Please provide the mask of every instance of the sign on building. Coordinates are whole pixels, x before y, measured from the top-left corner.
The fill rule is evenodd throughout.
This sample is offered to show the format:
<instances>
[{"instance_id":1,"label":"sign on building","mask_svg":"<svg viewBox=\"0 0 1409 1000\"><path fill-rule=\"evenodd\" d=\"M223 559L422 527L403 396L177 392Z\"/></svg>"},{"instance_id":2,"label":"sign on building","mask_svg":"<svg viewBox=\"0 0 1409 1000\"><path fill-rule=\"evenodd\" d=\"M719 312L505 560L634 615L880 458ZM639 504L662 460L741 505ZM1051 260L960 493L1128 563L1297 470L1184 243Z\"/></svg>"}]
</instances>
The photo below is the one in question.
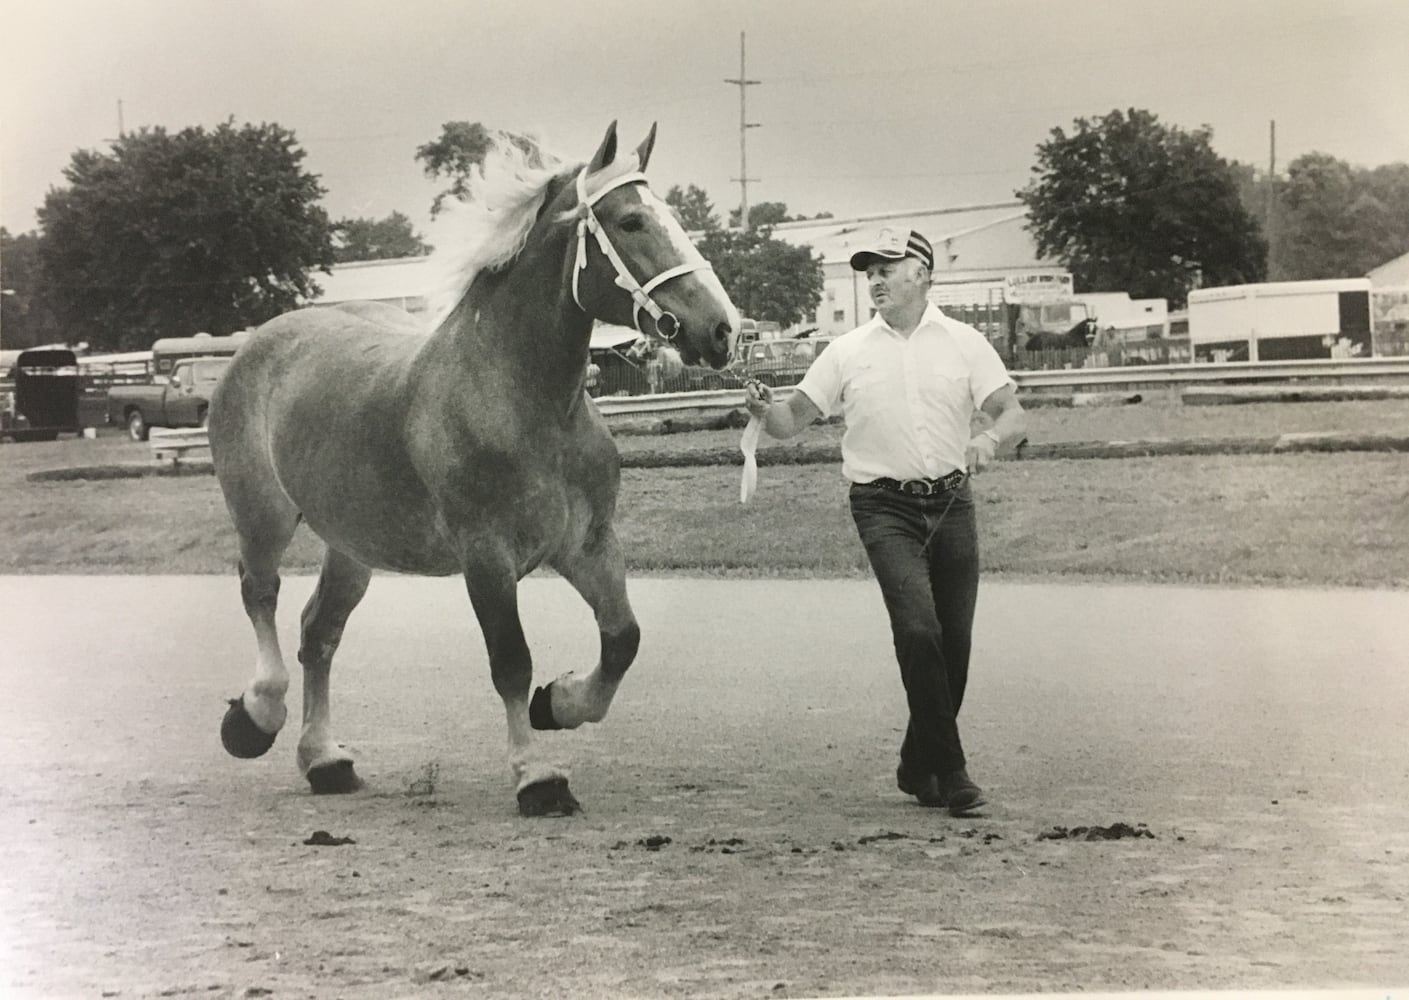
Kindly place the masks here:
<instances>
[{"instance_id":1,"label":"sign on building","mask_svg":"<svg viewBox=\"0 0 1409 1000\"><path fill-rule=\"evenodd\" d=\"M960 282L933 282L928 292L929 301L941 307L950 306L1000 305L1004 300L1004 285L1000 279L992 280Z\"/></svg>"},{"instance_id":2,"label":"sign on building","mask_svg":"<svg viewBox=\"0 0 1409 1000\"><path fill-rule=\"evenodd\" d=\"M1004 277L1004 300L1012 304L1040 304L1071 300L1073 294L1073 279L1069 273L1044 273L1046 274L1010 275Z\"/></svg>"}]
</instances>

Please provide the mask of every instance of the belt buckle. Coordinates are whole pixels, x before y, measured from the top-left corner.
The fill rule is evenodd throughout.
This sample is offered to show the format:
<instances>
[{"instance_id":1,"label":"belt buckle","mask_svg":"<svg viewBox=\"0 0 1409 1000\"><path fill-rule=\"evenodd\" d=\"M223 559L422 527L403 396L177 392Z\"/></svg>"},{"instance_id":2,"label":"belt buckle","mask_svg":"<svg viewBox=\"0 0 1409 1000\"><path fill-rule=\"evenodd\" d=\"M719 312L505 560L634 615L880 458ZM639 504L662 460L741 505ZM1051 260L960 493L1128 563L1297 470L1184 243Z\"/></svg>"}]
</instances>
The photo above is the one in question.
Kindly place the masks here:
<instances>
[{"instance_id":1,"label":"belt buckle","mask_svg":"<svg viewBox=\"0 0 1409 1000\"><path fill-rule=\"evenodd\" d=\"M900 487L902 492L915 497L930 497L935 491L935 485L928 480L920 479L909 479L901 482Z\"/></svg>"}]
</instances>

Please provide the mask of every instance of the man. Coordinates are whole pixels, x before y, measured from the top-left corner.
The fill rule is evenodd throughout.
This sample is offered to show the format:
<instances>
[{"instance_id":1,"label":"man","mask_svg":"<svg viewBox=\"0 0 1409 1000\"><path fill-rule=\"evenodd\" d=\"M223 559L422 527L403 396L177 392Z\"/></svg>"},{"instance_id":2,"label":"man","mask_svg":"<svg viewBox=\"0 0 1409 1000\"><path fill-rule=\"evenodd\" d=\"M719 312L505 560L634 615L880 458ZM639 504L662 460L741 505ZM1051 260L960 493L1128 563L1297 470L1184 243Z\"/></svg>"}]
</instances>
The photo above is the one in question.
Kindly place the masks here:
<instances>
[{"instance_id":1,"label":"man","mask_svg":"<svg viewBox=\"0 0 1409 1000\"><path fill-rule=\"evenodd\" d=\"M968 478L992 462L998 448L1024 439L1027 420L999 356L979 331L944 316L927 298L933 264L931 245L919 232L887 229L851 257L851 267L865 272L876 315L823 350L787 402L775 402L767 386L749 385L747 407L772 437L785 439L838 408L845 415L841 472L851 482L849 499L853 518L884 597L909 710L909 724L900 751L897 786L923 803L961 816L985 804L984 794L969 776L957 724L967 678L979 573L974 503ZM972 436L970 424L978 408L992 418L992 427Z\"/></svg>"}]
</instances>

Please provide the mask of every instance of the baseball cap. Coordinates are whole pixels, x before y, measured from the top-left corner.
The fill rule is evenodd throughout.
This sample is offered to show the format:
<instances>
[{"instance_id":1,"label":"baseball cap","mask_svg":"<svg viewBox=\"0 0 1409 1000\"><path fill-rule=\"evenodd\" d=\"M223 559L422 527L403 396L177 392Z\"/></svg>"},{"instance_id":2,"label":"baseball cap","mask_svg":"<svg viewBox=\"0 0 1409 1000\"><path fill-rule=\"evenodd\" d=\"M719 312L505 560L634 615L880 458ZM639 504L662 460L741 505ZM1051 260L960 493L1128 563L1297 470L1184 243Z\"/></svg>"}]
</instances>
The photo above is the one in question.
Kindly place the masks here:
<instances>
[{"instance_id":1,"label":"baseball cap","mask_svg":"<svg viewBox=\"0 0 1409 1000\"><path fill-rule=\"evenodd\" d=\"M888 228L881 229L866 245L851 256L850 265L854 270L863 271L876 259L898 260L907 256L914 257L932 271L934 263L933 249L929 241L917 231Z\"/></svg>"}]
</instances>

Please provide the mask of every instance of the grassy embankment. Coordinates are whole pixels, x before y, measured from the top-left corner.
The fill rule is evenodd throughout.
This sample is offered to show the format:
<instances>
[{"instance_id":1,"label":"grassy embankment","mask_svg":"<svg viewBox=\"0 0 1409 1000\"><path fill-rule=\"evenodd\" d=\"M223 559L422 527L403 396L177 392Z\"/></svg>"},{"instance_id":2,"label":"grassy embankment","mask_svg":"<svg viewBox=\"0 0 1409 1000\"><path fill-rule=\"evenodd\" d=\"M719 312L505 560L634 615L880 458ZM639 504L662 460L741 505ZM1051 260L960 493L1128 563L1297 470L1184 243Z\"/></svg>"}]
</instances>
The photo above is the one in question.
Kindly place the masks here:
<instances>
[{"instance_id":1,"label":"grassy embankment","mask_svg":"<svg viewBox=\"0 0 1409 1000\"><path fill-rule=\"evenodd\" d=\"M1409 587L1409 454L1336 453L1006 462L979 478L981 544L986 571L1010 575L1129 580ZM148 462L147 448L105 435L98 440L0 446L0 573L231 573L234 539L216 483L210 475L32 483L27 473L63 467ZM758 495L748 507L738 504L738 466L624 469L618 521L632 571L753 576L852 575L866 570L851 524L838 467L827 465L764 465ZM1033 442L1259 437L1292 432L1409 433L1409 400L1190 407L1159 395L1136 406L1031 411ZM738 431L618 438L623 454L737 447ZM320 543L302 530L285 563L289 572L313 572L320 558ZM836 441L839 428L819 425L806 432L804 442Z\"/></svg>"}]
</instances>

